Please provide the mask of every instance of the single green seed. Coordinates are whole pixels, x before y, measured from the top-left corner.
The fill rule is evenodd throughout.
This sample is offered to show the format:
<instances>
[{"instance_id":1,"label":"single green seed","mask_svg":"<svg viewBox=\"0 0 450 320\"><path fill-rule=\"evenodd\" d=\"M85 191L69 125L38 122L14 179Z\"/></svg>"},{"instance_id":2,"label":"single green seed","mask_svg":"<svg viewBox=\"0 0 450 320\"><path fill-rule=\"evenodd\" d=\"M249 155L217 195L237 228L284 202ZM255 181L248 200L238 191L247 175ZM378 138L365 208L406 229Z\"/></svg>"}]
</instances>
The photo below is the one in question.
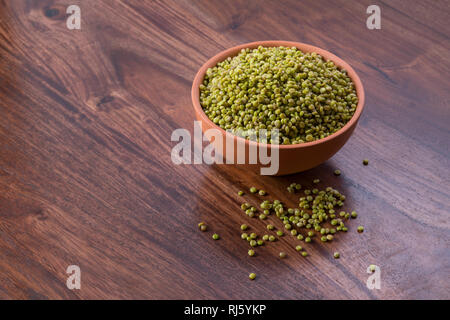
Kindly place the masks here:
<instances>
[{"instance_id":1,"label":"single green seed","mask_svg":"<svg viewBox=\"0 0 450 320\"><path fill-rule=\"evenodd\" d=\"M302 246L298 245L295 247L296 251L301 251L303 249Z\"/></svg>"},{"instance_id":2,"label":"single green seed","mask_svg":"<svg viewBox=\"0 0 450 320\"><path fill-rule=\"evenodd\" d=\"M251 206L247 203L244 203L242 205L241 203L241 208L242 210L246 210Z\"/></svg>"},{"instance_id":3,"label":"single green seed","mask_svg":"<svg viewBox=\"0 0 450 320\"><path fill-rule=\"evenodd\" d=\"M312 231L309 231L308 233L308 237L312 237L316 234Z\"/></svg>"},{"instance_id":4,"label":"single green seed","mask_svg":"<svg viewBox=\"0 0 450 320\"><path fill-rule=\"evenodd\" d=\"M257 238L257 234L255 233L251 233L250 236L251 239L256 239Z\"/></svg>"},{"instance_id":5,"label":"single green seed","mask_svg":"<svg viewBox=\"0 0 450 320\"><path fill-rule=\"evenodd\" d=\"M269 239L269 235L265 234L262 238L264 241L268 241Z\"/></svg>"},{"instance_id":6,"label":"single green seed","mask_svg":"<svg viewBox=\"0 0 450 320\"><path fill-rule=\"evenodd\" d=\"M294 236L298 235L297 234L297 230L293 229L291 231L291 235Z\"/></svg>"},{"instance_id":7,"label":"single green seed","mask_svg":"<svg viewBox=\"0 0 450 320\"><path fill-rule=\"evenodd\" d=\"M248 234L246 233L242 233L241 236L241 238L245 240L246 239L248 238Z\"/></svg>"},{"instance_id":8,"label":"single green seed","mask_svg":"<svg viewBox=\"0 0 450 320\"><path fill-rule=\"evenodd\" d=\"M249 250L248 251L248 255L250 256L254 256L255 255L255 251L251 249Z\"/></svg>"},{"instance_id":9,"label":"single green seed","mask_svg":"<svg viewBox=\"0 0 450 320\"><path fill-rule=\"evenodd\" d=\"M337 168L334 172L334 175L339 176L341 175L341 171L338 169Z\"/></svg>"},{"instance_id":10,"label":"single green seed","mask_svg":"<svg viewBox=\"0 0 450 320\"><path fill-rule=\"evenodd\" d=\"M320 181L320 179L314 179L313 182L314 184L318 184Z\"/></svg>"},{"instance_id":11,"label":"single green seed","mask_svg":"<svg viewBox=\"0 0 450 320\"><path fill-rule=\"evenodd\" d=\"M288 222L286 225L285 223L285 228L286 230L290 230L292 227Z\"/></svg>"},{"instance_id":12,"label":"single green seed","mask_svg":"<svg viewBox=\"0 0 450 320\"><path fill-rule=\"evenodd\" d=\"M255 240L251 240L249 244L251 244L249 245L253 247L257 246L257 241Z\"/></svg>"},{"instance_id":13,"label":"single green seed","mask_svg":"<svg viewBox=\"0 0 450 320\"><path fill-rule=\"evenodd\" d=\"M286 258L287 254L284 252L280 252L279 255L280 258L282 259Z\"/></svg>"},{"instance_id":14,"label":"single green seed","mask_svg":"<svg viewBox=\"0 0 450 320\"><path fill-rule=\"evenodd\" d=\"M252 187L248 190L252 193L256 193L257 191L258 190L254 187Z\"/></svg>"},{"instance_id":15,"label":"single green seed","mask_svg":"<svg viewBox=\"0 0 450 320\"><path fill-rule=\"evenodd\" d=\"M259 195L262 196L266 195L266 192L263 190L259 190Z\"/></svg>"},{"instance_id":16,"label":"single green seed","mask_svg":"<svg viewBox=\"0 0 450 320\"><path fill-rule=\"evenodd\" d=\"M283 231L280 230L276 232L278 236L283 236L284 235Z\"/></svg>"},{"instance_id":17,"label":"single green seed","mask_svg":"<svg viewBox=\"0 0 450 320\"><path fill-rule=\"evenodd\" d=\"M264 241L262 240L257 240L257 245L260 246L264 245Z\"/></svg>"},{"instance_id":18,"label":"single green seed","mask_svg":"<svg viewBox=\"0 0 450 320\"><path fill-rule=\"evenodd\" d=\"M364 227L362 226L358 226L357 230L358 232L359 233L365 232L364 231Z\"/></svg>"},{"instance_id":19,"label":"single green seed","mask_svg":"<svg viewBox=\"0 0 450 320\"><path fill-rule=\"evenodd\" d=\"M363 165L367 166L369 164L369 160L368 159L364 159L363 161Z\"/></svg>"},{"instance_id":20,"label":"single green seed","mask_svg":"<svg viewBox=\"0 0 450 320\"><path fill-rule=\"evenodd\" d=\"M351 212L351 217L354 219L356 219L358 215L356 215L358 214L354 211Z\"/></svg>"},{"instance_id":21,"label":"single green seed","mask_svg":"<svg viewBox=\"0 0 450 320\"><path fill-rule=\"evenodd\" d=\"M249 279L252 280L254 280L256 278L256 274L254 273L250 273L249 275Z\"/></svg>"},{"instance_id":22,"label":"single green seed","mask_svg":"<svg viewBox=\"0 0 450 320\"><path fill-rule=\"evenodd\" d=\"M220 238L218 234L217 235L216 233L212 235L212 237L214 240L218 240Z\"/></svg>"},{"instance_id":23,"label":"single green seed","mask_svg":"<svg viewBox=\"0 0 450 320\"><path fill-rule=\"evenodd\" d=\"M376 271L376 266L372 264L369 266L369 269L372 273Z\"/></svg>"},{"instance_id":24,"label":"single green seed","mask_svg":"<svg viewBox=\"0 0 450 320\"><path fill-rule=\"evenodd\" d=\"M238 195L241 196L243 196L244 192L240 190L239 192L238 190Z\"/></svg>"},{"instance_id":25,"label":"single green seed","mask_svg":"<svg viewBox=\"0 0 450 320\"><path fill-rule=\"evenodd\" d=\"M268 224L267 227L268 230L273 230L274 228L274 226L270 224Z\"/></svg>"},{"instance_id":26,"label":"single green seed","mask_svg":"<svg viewBox=\"0 0 450 320\"><path fill-rule=\"evenodd\" d=\"M334 255L333 255L335 259L339 259L340 257L340 253L338 252L334 252Z\"/></svg>"},{"instance_id":27,"label":"single green seed","mask_svg":"<svg viewBox=\"0 0 450 320\"><path fill-rule=\"evenodd\" d=\"M205 224L201 224L200 227L199 227L202 232L208 231L207 230L207 225Z\"/></svg>"},{"instance_id":28,"label":"single green seed","mask_svg":"<svg viewBox=\"0 0 450 320\"><path fill-rule=\"evenodd\" d=\"M322 236L321 239L322 242L327 242L327 237L326 236Z\"/></svg>"},{"instance_id":29,"label":"single green seed","mask_svg":"<svg viewBox=\"0 0 450 320\"><path fill-rule=\"evenodd\" d=\"M299 234L298 236L297 234L297 239L299 240L303 240L304 239L303 235Z\"/></svg>"},{"instance_id":30,"label":"single green seed","mask_svg":"<svg viewBox=\"0 0 450 320\"><path fill-rule=\"evenodd\" d=\"M240 228L242 229L240 230L244 230L243 231L248 229L248 226L246 224L242 224Z\"/></svg>"},{"instance_id":31,"label":"single green seed","mask_svg":"<svg viewBox=\"0 0 450 320\"><path fill-rule=\"evenodd\" d=\"M270 237L269 235L269 240L270 242L274 242L276 239L272 234Z\"/></svg>"},{"instance_id":32,"label":"single green seed","mask_svg":"<svg viewBox=\"0 0 450 320\"><path fill-rule=\"evenodd\" d=\"M326 237L328 241L332 241L334 239L333 235L329 234L326 236Z\"/></svg>"},{"instance_id":33,"label":"single green seed","mask_svg":"<svg viewBox=\"0 0 450 320\"><path fill-rule=\"evenodd\" d=\"M311 242L311 238L310 237L306 237L305 240L306 243L310 243Z\"/></svg>"},{"instance_id":34,"label":"single green seed","mask_svg":"<svg viewBox=\"0 0 450 320\"><path fill-rule=\"evenodd\" d=\"M252 211L250 211L247 215L251 218L253 218L255 215L256 214Z\"/></svg>"},{"instance_id":35,"label":"single green seed","mask_svg":"<svg viewBox=\"0 0 450 320\"><path fill-rule=\"evenodd\" d=\"M305 257L309 255L308 254L306 251L302 251L301 254L304 258Z\"/></svg>"},{"instance_id":36,"label":"single green seed","mask_svg":"<svg viewBox=\"0 0 450 320\"><path fill-rule=\"evenodd\" d=\"M260 214L259 217L259 219L264 220L265 220L267 216L264 214Z\"/></svg>"}]
</instances>

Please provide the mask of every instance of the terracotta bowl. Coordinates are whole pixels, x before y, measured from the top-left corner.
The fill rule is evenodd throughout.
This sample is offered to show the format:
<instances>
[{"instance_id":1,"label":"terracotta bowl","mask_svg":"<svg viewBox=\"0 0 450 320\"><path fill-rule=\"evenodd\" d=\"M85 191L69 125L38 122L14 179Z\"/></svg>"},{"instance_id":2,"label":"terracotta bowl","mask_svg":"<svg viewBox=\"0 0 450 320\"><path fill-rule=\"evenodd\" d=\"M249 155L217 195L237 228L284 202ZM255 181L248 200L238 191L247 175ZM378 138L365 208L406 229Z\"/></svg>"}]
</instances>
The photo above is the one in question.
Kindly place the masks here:
<instances>
[{"instance_id":1,"label":"terracotta bowl","mask_svg":"<svg viewBox=\"0 0 450 320\"><path fill-rule=\"evenodd\" d=\"M199 70L194 79L191 92L192 102L195 112L197 120L201 122L203 132L209 129L216 129L220 131L224 142L227 136L242 144L245 144L247 160L249 147L264 147L270 150L274 148L279 149L279 169L277 175L283 175L295 173L307 170L320 164L332 157L347 141L355 128L363 110L365 97L363 86L360 79L352 67L347 63L333 54L320 48L306 44L297 42L281 41L258 41L233 47L219 53L207 61ZM199 85L203 82L204 76L208 68L213 67L219 62L236 55L244 48L256 48L261 45L267 47L285 46L286 47L296 47L304 52L315 52L319 54L326 60L331 60L339 67L346 70L349 76L354 83L359 101L355 113L348 123L338 131L328 137L318 140L301 144L289 145L283 145L265 144L252 141L236 136L224 130L212 122L204 112L200 104L199 97ZM226 154L225 143L223 143L222 147L216 146L219 153ZM258 163L249 167L253 169L259 170L261 166L266 167L260 163L258 158ZM229 161L236 164L236 159ZM234 152L234 157L236 157L237 152ZM237 144L233 144L235 149ZM211 142L214 144L214 138Z\"/></svg>"}]
</instances>

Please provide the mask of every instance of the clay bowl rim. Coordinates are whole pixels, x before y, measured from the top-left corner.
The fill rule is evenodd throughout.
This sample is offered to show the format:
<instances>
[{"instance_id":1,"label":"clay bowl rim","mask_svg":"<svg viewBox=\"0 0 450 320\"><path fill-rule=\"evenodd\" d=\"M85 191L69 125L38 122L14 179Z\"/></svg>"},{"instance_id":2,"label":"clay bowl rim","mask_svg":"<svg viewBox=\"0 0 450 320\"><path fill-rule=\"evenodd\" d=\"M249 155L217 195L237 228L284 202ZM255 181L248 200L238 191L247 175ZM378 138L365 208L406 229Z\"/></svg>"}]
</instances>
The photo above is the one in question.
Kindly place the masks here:
<instances>
[{"instance_id":1,"label":"clay bowl rim","mask_svg":"<svg viewBox=\"0 0 450 320\"><path fill-rule=\"evenodd\" d=\"M191 97L195 112L200 116L201 120L209 124L220 131L223 135L235 138L243 141L247 145L255 145L259 147L285 149L295 149L306 148L321 144L332 140L350 130L352 126L356 124L363 110L364 106L365 97L363 85L359 77L352 67L345 61L328 51L311 45L299 42L271 40L269 41L259 41L241 44L222 51L217 54L204 63L199 70L194 78L191 90ZM199 97L199 85L203 82L204 76L208 68L214 67L217 63L222 61L229 57L234 57L243 49L248 48L253 49L259 46L270 47L277 47L281 46L288 47L296 47L304 52L315 52L319 54L326 60L331 60L341 69L345 69L348 75L354 83L358 99L358 103L355 112L350 120L338 131L324 138L310 142L286 145L278 144L269 144L248 140L228 132L210 120L201 107Z\"/></svg>"}]
</instances>

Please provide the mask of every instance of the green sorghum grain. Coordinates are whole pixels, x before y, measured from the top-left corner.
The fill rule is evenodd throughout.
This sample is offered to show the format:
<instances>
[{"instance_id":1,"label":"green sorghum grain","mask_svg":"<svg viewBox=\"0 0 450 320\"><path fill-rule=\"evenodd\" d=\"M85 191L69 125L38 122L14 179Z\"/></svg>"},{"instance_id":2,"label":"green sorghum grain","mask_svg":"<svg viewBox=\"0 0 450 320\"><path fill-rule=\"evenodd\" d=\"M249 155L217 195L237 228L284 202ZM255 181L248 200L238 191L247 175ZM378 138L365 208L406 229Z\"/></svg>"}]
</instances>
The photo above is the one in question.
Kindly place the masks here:
<instances>
[{"instance_id":1,"label":"green sorghum grain","mask_svg":"<svg viewBox=\"0 0 450 320\"><path fill-rule=\"evenodd\" d=\"M306 243L310 243L311 242L311 238L310 237L306 237L305 240Z\"/></svg>"},{"instance_id":2,"label":"green sorghum grain","mask_svg":"<svg viewBox=\"0 0 450 320\"><path fill-rule=\"evenodd\" d=\"M291 235L294 236L298 235L297 234L297 230L293 229L291 231Z\"/></svg>"},{"instance_id":3,"label":"green sorghum grain","mask_svg":"<svg viewBox=\"0 0 450 320\"><path fill-rule=\"evenodd\" d=\"M248 255L250 256L254 256L255 255L255 251L251 249L249 250L248 251Z\"/></svg>"},{"instance_id":4,"label":"green sorghum grain","mask_svg":"<svg viewBox=\"0 0 450 320\"><path fill-rule=\"evenodd\" d=\"M251 205L247 203L243 203L242 205L241 203L241 209L243 210L247 210L250 206Z\"/></svg>"},{"instance_id":5,"label":"green sorghum grain","mask_svg":"<svg viewBox=\"0 0 450 320\"><path fill-rule=\"evenodd\" d=\"M358 215L357 214L355 211L352 211L351 214L351 218L356 219Z\"/></svg>"},{"instance_id":6,"label":"green sorghum grain","mask_svg":"<svg viewBox=\"0 0 450 320\"><path fill-rule=\"evenodd\" d=\"M328 241L332 241L334 239L333 235L329 234L326 236L326 237Z\"/></svg>"},{"instance_id":7,"label":"green sorghum grain","mask_svg":"<svg viewBox=\"0 0 450 320\"><path fill-rule=\"evenodd\" d=\"M246 229L247 231L248 227L246 224L242 224L240 228L241 228L241 230L245 231Z\"/></svg>"},{"instance_id":8,"label":"green sorghum grain","mask_svg":"<svg viewBox=\"0 0 450 320\"><path fill-rule=\"evenodd\" d=\"M242 233L241 236L242 239L247 239L248 235L247 233Z\"/></svg>"},{"instance_id":9,"label":"green sorghum grain","mask_svg":"<svg viewBox=\"0 0 450 320\"><path fill-rule=\"evenodd\" d=\"M256 193L257 191L258 190L254 187L252 187L248 190L252 193Z\"/></svg>"},{"instance_id":10,"label":"green sorghum grain","mask_svg":"<svg viewBox=\"0 0 450 320\"><path fill-rule=\"evenodd\" d=\"M262 196L266 195L266 192L263 190L259 190L259 192L258 192L260 196Z\"/></svg>"},{"instance_id":11,"label":"green sorghum grain","mask_svg":"<svg viewBox=\"0 0 450 320\"><path fill-rule=\"evenodd\" d=\"M302 251L301 254L304 258L305 257L309 255L308 254L306 251Z\"/></svg>"},{"instance_id":12,"label":"green sorghum grain","mask_svg":"<svg viewBox=\"0 0 450 320\"><path fill-rule=\"evenodd\" d=\"M363 161L363 165L367 166L369 164L369 160L368 159L364 159Z\"/></svg>"},{"instance_id":13,"label":"green sorghum grain","mask_svg":"<svg viewBox=\"0 0 450 320\"><path fill-rule=\"evenodd\" d=\"M257 241L256 240L252 240L249 242L250 246L254 247L257 246Z\"/></svg>"},{"instance_id":14,"label":"green sorghum grain","mask_svg":"<svg viewBox=\"0 0 450 320\"><path fill-rule=\"evenodd\" d=\"M369 269L372 273L375 272L376 268L376 266L372 264L369 266Z\"/></svg>"},{"instance_id":15,"label":"green sorghum grain","mask_svg":"<svg viewBox=\"0 0 450 320\"><path fill-rule=\"evenodd\" d=\"M243 196L244 192L240 190L239 192L238 190L238 195L241 196Z\"/></svg>"},{"instance_id":16,"label":"green sorghum grain","mask_svg":"<svg viewBox=\"0 0 450 320\"><path fill-rule=\"evenodd\" d=\"M334 175L339 176L341 175L341 171L338 169L337 168L334 172Z\"/></svg>"},{"instance_id":17,"label":"green sorghum grain","mask_svg":"<svg viewBox=\"0 0 450 320\"><path fill-rule=\"evenodd\" d=\"M334 255L333 255L335 259L339 259L340 257L340 253L338 252L334 252Z\"/></svg>"},{"instance_id":18,"label":"green sorghum grain","mask_svg":"<svg viewBox=\"0 0 450 320\"><path fill-rule=\"evenodd\" d=\"M207 230L207 226L204 222L200 222L198 225L199 229L204 232Z\"/></svg>"},{"instance_id":19,"label":"green sorghum grain","mask_svg":"<svg viewBox=\"0 0 450 320\"><path fill-rule=\"evenodd\" d=\"M314 232L313 231L309 231L308 233L308 237L313 237L314 236Z\"/></svg>"},{"instance_id":20,"label":"green sorghum grain","mask_svg":"<svg viewBox=\"0 0 450 320\"><path fill-rule=\"evenodd\" d=\"M362 233L364 231L364 227L362 226L358 226L357 231L359 232L357 233Z\"/></svg>"},{"instance_id":21,"label":"green sorghum grain","mask_svg":"<svg viewBox=\"0 0 450 320\"><path fill-rule=\"evenodd\" d=\"M299 240L303 240L304 238L304 236L300 234L298 235L297 236L298 241Z\"/></svg>"},{"instance_id":22,"label":"green sorghum grain","mask_svg":"<svg viewBox=\"0 0 450 320\"><path fill-rule=\"evenodd\" d=\"M249 279L252 280L254 280L256 278L256 274L254 273L250 273L249 275Z\"/></svg>"},{"instance_id":23,"label":"green sorghum grain","mask_svg":"<svg viewBox=\"0 0 450 320\"><path fill-rule=\"evenodd\" d=\"M270 236L269 237L269 241L272 242L276 240L276 238L272 235Z\"/></svg>"},{"instance_id":24,"label":"green sorghum grain","mask_svg":"<svg viewBox=\"0 0 450 320\"><path fill-rule=\"evenodd\" d=\"M280 252L279 255L280 258L282 259L286 258L287 254L284 252Z\"/></svg>"},{"instance_id":25,"label":"green sorghum grain","mask_svg":"<svg viewBox=\"0 0 450 320\"><path fill-rule=\"evenodd\" d=\"M301 251L303 249L302 246L298 245L295 247L296 251Z\"/></svg>"},{"instance_id":26,"label":"green sorghum grain","mask_svg":"<svg viewBox=\"0 0 450 320\"><path fill-rule=\"evenodd\" d=\"M358 101L354 84L348 76L346 71L339 68L331 61L326 61L317 53L305 53L293 47L260 47L253 49L242 49L238 55L228 58L207 70L203 82L200 86L200 103L206 115L216 124L248 139L262 141L266 138L268 143L272 143L270 133L272 129L279 129L280 144L297 144L322 139L339 130L348 122L355 112ZM268 131L267 137L260 137L258 131L254 136L242 131L264 129Z\"/></svg>"},{"instance_id":27,"label":"green sorghum grain","mask_svg":"<svg viewBox=\"0 0 450 320\"><path fill-rule=\"evenodd\" d=\"M269 235L266 234L261 238L265 241L269 240Z\"/></svg>"},{"instance_id":28,"label":"green sorghum grain","mask_svg":"<svg viewBox=\"0 0 450 320\"><path fill-rule=\"evenodd\" d=\"M264 245L264 241L260 239L261 240L257 240L257 245L260 246Z\"/></svg>"},{"instance_id":29,"label":"green sorghum grain","mask_svg":"<svg viewBox=\"0 0 450 320\"><path fill-rule=\"evenodd\" d=\"M274 228L275 227L271 224L268 224L267 227L268 230L273 230Z\"/></svg>"},{"instance_id":30,"label":"green sorghum grain","mask_svg":"<svg viewBox=\"0 0 450 320\"><path fill-rule=\"evenodd\" d=\"M215 234L212 235L212 238L215 240L217 240L221 237L219 235L215 233Z\"/></svg>"},{"instance_id":31,"label":"green sorghum grain","mask_svg":"<svg viewBox=\"0 0 450 320\"><path fill-rule=\"evenodd\" d=\"M259 217L259 219L264 220L265 220L267 216L264 214L260 214Z\"/></svg>"},{"instance_id":32,"label":"green sorghum grain","mask_svg":"<svg viewBox=\"0 0 450 320\"><path fill-rule=\"evenodd\" d=\"M257 234L255 233L251 233L250 236L251 239L256 239L257 238Z\"/></svg>"},{"instance_id":33,"label":"green sorghum grain","mask_svg":"<svg viewBox=\"0 0 450 320\"><path fill-rule=\"evenodd\" d=\"M327 237L326 236L322 236L321 239L322 242L326 242L327 241Z\"/></svg>"},{"instance_id":34,"label":"green sorghum grain","mask_svg":"<svg viewBox=\"0 0 450 320\"><path fill-rule=\"evenodd\" d=\"M320 179L314 179L313 182L313 184L318 184L320 181Z\"/></svg>"}]
</instances>

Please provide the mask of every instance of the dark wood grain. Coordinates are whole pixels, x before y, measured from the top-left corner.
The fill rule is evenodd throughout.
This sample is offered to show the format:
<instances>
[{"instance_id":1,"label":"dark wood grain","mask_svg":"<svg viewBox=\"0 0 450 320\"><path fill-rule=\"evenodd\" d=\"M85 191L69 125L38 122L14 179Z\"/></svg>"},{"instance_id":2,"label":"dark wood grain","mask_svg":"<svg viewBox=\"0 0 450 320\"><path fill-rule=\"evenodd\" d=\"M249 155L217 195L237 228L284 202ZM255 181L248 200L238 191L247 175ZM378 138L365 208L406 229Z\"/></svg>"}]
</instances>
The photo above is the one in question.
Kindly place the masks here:
<instances>
[{"instance_id":1,"label":"dark wood grain","mask_svg":"<svg viewBox=\"0 0 450 320\"><path fill-rule=\"evenodd\" d=\"M450 299L449 209L450 71L450 12L448 1L324 1L185 1L46 1L0 1L0 299L117 298L170 299L174 298L269 299L440 299ZM356 131L344 148L326 163L307 172L287 177L262 177L235 166L174 165L170 159L172 130L181 127L192 131L194 115L190 102L190 84L198 68L210 57L225 48L245 42L277 39L305 42L327 49L350 63L360 75L366 90L366 107ZM297 196L287 196L284 189L292 180L307 185L316 177L347 194L346 208L359 211L359 219L350 223L350 232L327 244L314 243L307 247L311 257L302 258L292 249L296 241L291 237L259 249L257 257L247 257L247 244L239 238L239 224L246 222L262 234L264 222L248 220L240 211L237 191L254 185L268 190L270 198L278 198L295 207ZM382 270L382 289L373 291L366 288L366 267L375 262ZM71 4L81 5L82 30L67 30L65 8ZM72 264L81 266L82 289L72 291L66 288L66 267ZM366 29L366 7L378 3L382 14L382 30ZM196 228L199 221L204 221L223 238L216 242ZM276 258L281 248L290 255L284 261ZM363 224L367 231L360 235L355 232L357 224ZM257 272L258 280L247 281L248 272ZM331 258L334 250L341 251L341 260ZM337 167L344 173L339 178L331 174ZM370 166L362 167L361 159L370 158ZM256 196L245 196L256 205Z\"/></svg>"}]
</instances>

